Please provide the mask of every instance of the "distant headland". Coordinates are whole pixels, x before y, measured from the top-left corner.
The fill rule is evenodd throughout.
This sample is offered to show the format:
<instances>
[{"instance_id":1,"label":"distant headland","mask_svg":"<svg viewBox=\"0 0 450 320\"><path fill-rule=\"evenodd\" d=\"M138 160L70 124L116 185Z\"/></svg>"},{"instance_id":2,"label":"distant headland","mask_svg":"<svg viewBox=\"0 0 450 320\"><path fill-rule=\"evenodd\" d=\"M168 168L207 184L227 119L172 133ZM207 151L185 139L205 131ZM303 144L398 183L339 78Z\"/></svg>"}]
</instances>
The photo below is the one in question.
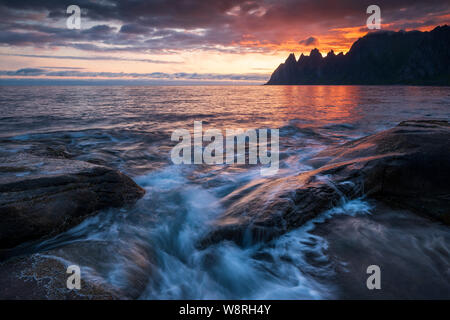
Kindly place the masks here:
<instances>
[{"instance_id":1,"label":"distant headland","mask_svg":"<svg viewBox=\"0 0 450 320\"><path fill-rule=\"evenodd\" d=\"M333 84L342 85L394 85L398 84L413 85L450 85L450 28L447 24L436 28L429 32L413 31L405 32L381 31L370 33L354 42L347 54L340 53L336 55L332 50L323 58L318 49L313 49L309 56L301 55L297 62L293 53L273 72L267 85L300 85L304 84L319 85Z\"/></svg>"}]
</instances>

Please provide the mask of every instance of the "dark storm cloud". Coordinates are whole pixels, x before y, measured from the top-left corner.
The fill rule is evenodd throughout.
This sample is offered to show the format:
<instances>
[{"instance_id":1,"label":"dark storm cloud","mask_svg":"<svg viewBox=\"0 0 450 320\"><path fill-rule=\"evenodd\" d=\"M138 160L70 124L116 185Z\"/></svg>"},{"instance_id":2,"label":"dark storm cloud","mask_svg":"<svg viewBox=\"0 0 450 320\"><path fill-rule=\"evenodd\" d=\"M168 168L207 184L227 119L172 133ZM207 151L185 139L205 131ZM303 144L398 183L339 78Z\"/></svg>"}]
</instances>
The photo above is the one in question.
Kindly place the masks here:
<instances>
[{"instance_id":1,"label":"dark storm cloud","mask_svg":"<svg viewBox=\"0 0 450 320\"><path fill-rule=\"evenodd\" d=\"M39 47L43 45L52 41L52 37L50 35L34 33L35 32L27 33L22 33L10 31L0 31L0 43L9 45L18 46L34 46Z\"/></svg>"},{"instance_id":2,"label":"dark storm cloud","mask_svg":"<svg viewBox=\"0 0 450 320\"><path fill-rule=\"evenodd\" d=\"M370 0L263 0L259 1L237 0L187 0L183 1L171 0L129 0L125 1L117 0L94 1L84 0L73 1L57 0L0 0L0 12L4 18L0 23L0 44L17 46L54 47L70 47L91 51L135 51L140 52L188 49L216 50L236 52L261 51L257 44L270 44L277 45L286 40L299 40L331 29L364 25L367 17L366 8L374 2ZM381 8L383 23L395 26L425 26L424 20L431 23L443 23L438 17L450 12L450 0L379 0L375 2ZM67 16L66 11L67 6L75 3L82 8L82 23L98 24L87 29L77 30L67 30L59 21Z\"/></svg>"},{"instance_id":3,"label":"dark storm cloud","mask_svg":"<svg viewBox=\"0 0 450 320\"><path fill-rule=\"evenodd\" d=\"M121 33L132 34L143 34L148 32L149 31L147 27L142 26L135 24L124 24L126 25L122 25L120 31Z\"/></svg>"},{"instance_id":4,"label":"dark storm cloud","mask_svg":"<svg viewBox=\"0 0 450 320\"><path fill-rule=\"evenodd\" d=\"M299 44L307 46L311 46L316 45L316 47L319 43L318 39L314 37L309 37L309 38L299 41Z\"/></svg>"}]
</instances>

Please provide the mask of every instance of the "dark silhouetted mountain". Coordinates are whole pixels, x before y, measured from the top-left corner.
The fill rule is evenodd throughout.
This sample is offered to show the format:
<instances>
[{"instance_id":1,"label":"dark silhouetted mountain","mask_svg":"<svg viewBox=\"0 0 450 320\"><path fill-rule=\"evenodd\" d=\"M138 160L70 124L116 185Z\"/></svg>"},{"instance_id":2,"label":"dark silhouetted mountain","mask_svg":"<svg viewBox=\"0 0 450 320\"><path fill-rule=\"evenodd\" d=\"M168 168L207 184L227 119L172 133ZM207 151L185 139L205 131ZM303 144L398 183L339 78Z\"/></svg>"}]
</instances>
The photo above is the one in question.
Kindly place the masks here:
<instances>
[{"instance_id":1,"label":"dark silhouetted mountain","mask_svg":"<svg viewBox=\"0 0 450 320\"><path fill-rule=\"evenodd\" d=\"M331 50L324 58L317 49L313 49L309 56L301 55L297 62L294 54L290 54L286 61L275 70L267 84L272 85L317 84L391 85L396 84L427 85L450 85L450 26L439 26L428 32L413 31L405 32L379 31L368 34L356 41L345 55L341 53L337 55Z\"/></svg>"}]
</instances>

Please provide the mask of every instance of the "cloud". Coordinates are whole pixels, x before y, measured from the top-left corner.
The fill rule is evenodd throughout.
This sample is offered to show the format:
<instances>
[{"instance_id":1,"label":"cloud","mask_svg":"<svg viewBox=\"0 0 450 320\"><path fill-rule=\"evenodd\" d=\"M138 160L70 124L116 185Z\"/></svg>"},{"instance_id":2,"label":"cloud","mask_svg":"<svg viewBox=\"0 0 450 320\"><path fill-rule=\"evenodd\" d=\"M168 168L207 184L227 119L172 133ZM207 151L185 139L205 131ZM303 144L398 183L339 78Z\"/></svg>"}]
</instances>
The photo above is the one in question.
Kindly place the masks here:
<instances>
[{"instance_id":1,"label":"cloud","mask_svg":"<svg viewBox=\"0 0 450 320\"><path fill-rule=\"evenodd\" d=\"M84 85L93 86L91 85L100 86L144 86L153 85L162 86L203 85L201 86L210 85L243 85L252 85L261 84L261 82L249 81L241 81L238 83L235 81L200 80L175 80L153 79L133 80L127 79L123 80L119 79L57 79L25 78L12 78L6 79L0 78L0 86L7 86L11 85L16 86L31 86L35 85L39 86L46 85L82 86Z\"/></svg>"},{"instance_id":2,"label":"cloud","mask_svg":"<svg viewBox=\"0 0 450 320\"><path fill-rule=\"evenodd\" d=\"M132 34L143 34L149 31L150 30L146 27L135 24L126 24L121 26L120 31L121 33Z\"/></svg>"},{"instance_id":3,"label":"cloud","mask_svg":"<svg viewBox=\"0 0 450 320\"><path fill-rule=\"evenodd\" d=\"M0 75L5 76L41 76L45 74L46 72L46 70L37 68L24 68L14 71L0 71Z\"/></svg>"},{"instance_id":4,"label":"cloud","mask_svg":"<svg viewBox=\"0 0 450 320\"><path fill-rule=\"evenodd\" d=\"M0 44L7 46L22 46L56 48L63 47L74 48L87 51L108 52L144 52L163 53L175 50L203 50L240 53L251 52L269 52L283 48L284 43L291 41L298 44L314 34L319 36L322 44L324 37L332 30L365 25L367 7L374 3L370 0L235 0L190 0L186 1L170 0L114 0L102 1L76 0L82 11L82 30L68 30L63 22L67 15L65 10L73 1L59 0L30 1L26 0L0 0L0 13L3 18L0 22ZM448 19L450 12L450 0L378 0L384 24L391 27L420 25L421 21L441 23ZM305 42L300 45L309 45Z\"/></svg>"},{"instance_id":5,"label":"cloud","mask_svg":"<svg viewBox=\"0 0 450 320\"><path fill-rule=\"evenodd\" d=\"M91 72L72 70L68 68L60 67L58 71L34 68L26 68L13 71L0 71L0 76L7 76L12 77L16 76L39 77L45 76L46 77L82 78L116 78L123 79L127 78L138 79L156 79L179 80L209 80L232 81L266 81L270 75L266 74L225 74L203 73L165 73L161 72L145 73L106 72Z\"/></svg>"},{"instance_id":6,"label":"cloud","mask_svg":"<svg viewBox=\"0 0 450 320\"><path fill-rule=\"evenodd\" d=\"M318 39L314 37L307 37L309 38L299 41L300 46L301 45L308 46L317 46L319 43Z\"/></svg>"},{"instance_id":7,"label":"cloud","mask_svg":"<svg viewBox=\"0 0 450 320\"><path fill-rule=\"evenodd\" d=\"M0 54L0 56L11 56L22 57L41 58L50 59L73 60L90 60L95 61L99 60L114 61L122 61L141 62L157 64L176 64L183 63L180 61L168 61L164 60L144 59L131 58L111 56L67 56L49 55L27 54Z\"/></svg>"},{"instance_id":8,"label":"cloud","mask_svg":"<svg viewBox=\"0 0 450 320\"><path fill-rule=\"evenodd\" d=\"M58 67L48 66L44 66L40 68L45 69L54 69L71 70L82 70L85 68L75 67Z\"/></svg>"}]
</instances>

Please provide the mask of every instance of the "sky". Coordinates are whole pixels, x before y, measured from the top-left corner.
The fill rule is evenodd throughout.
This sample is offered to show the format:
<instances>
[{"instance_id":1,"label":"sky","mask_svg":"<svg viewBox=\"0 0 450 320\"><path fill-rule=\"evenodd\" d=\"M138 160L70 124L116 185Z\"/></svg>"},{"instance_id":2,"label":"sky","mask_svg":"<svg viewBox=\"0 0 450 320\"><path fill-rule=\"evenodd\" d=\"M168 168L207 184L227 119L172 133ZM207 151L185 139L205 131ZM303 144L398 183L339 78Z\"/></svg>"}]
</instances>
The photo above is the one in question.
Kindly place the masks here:
<instances>
[{"instance_id":1,"label":"sky","mask_svg":"<svg viewBox=\"0 0 450 320\"><path fill-rule=\"evenodd\" d=\"M375 4L381 8L381 30L417 30L428 31L439 25L450 24L450 0L429 0L425 1L405 0L260 0L126 0L0 0L0 85L5 82L48 83L54 80L93 83L100 82L166 84L264 83L276 67L291 53L308 55L312 49L317 48L325 55L328 51L347 52L352 43L369 32L365 22L369 16L366 12L367 6ZM69 29L66 23L70 15L66 12L69 5L77 5L81 10L80 29Z\"/></svg>"}]
</instances>

